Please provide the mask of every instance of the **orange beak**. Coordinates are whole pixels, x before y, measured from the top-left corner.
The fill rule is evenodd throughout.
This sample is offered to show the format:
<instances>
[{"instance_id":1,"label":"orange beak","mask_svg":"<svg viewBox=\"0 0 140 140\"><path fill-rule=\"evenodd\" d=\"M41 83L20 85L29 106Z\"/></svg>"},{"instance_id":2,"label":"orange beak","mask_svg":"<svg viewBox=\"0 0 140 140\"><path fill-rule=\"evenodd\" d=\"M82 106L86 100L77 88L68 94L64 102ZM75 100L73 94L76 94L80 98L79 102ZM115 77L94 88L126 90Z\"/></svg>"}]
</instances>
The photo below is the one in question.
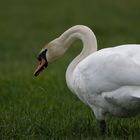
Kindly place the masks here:
<instances>
[{"instance_id":1,"label":"orange beak","mask_svg":"<svg viewBox=\"0 0 140 140\"><path fill-rule=\"evenodd\" d=\"M38 76L42 70L44 70L45 67L47 67L47 61L43 58L41 58L41 60L34 73L34 76Z\"/></svg>"}]
</instances>

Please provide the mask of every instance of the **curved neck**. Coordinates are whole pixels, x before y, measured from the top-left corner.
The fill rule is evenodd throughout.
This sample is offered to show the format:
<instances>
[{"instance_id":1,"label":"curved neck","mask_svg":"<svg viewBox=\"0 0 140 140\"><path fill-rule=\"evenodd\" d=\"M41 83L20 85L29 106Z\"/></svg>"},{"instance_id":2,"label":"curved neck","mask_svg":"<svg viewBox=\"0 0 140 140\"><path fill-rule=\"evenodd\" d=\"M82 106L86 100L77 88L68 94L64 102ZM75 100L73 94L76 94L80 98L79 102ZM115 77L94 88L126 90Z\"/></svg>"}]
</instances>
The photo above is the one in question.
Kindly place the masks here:
<instances>
[{"instance_id":1,"label":"curved neck","mask_svg":"<svg viewBox=\"0 0 140 140\"><path fill-rule=\"evenodd\" d=\"M83 54L90 55L88 54L95 52L93 51L97 51L97 41L95 36L91 29L85 26L81 25L76 25L78 26L75 26L71 28L66 31L58 38L61 43L65 49L69 48L69 47L76 39L80 39L82 41L83 45L82 56Z\"/></svg>"},{"instance_id":2,"label":"curved neck","mask_svg":"<svg viewBox=\"0 0 140 140\"><path fill-rule=\"evenodd\" d=\"M66 78L68 86L70 86L70 82L72 77L73 72L78 63L80 62L89 55L94 52L97 51L97 43L96 38L93 32L92 31L92 30L85 26L81 25L76 25L78 26L75 26L66 31L58 38L57 38L62 46L64 50L67 50L72 43L77 39L80 39L81 40L83 44L83 48L80 54L72 61L68 67L66 74Z\"/></svg>"}]
</instances>

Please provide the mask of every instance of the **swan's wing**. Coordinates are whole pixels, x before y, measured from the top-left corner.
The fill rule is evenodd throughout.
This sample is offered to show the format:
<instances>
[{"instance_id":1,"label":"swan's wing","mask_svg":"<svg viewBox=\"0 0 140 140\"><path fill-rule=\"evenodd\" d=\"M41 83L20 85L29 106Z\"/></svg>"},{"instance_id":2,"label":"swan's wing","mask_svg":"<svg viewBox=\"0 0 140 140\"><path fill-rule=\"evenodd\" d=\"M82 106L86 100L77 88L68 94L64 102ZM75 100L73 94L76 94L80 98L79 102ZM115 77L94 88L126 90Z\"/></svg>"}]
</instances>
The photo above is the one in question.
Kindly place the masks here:
<instances>
[{"instance_id":1,"label":"swan's wing","mask_svg":"<svg viewBox=\"0 0 140 140\"><path fill-rule=\"evenodd\" d=\"M110 66L106 66L106 71L111 74L109 78L109 74L108 76L108 78L111 80L109 81L119 84L120 86L127 85L140 85L140 59L138 59L135 57L133 57L125 55L120 54L116 54L116 55L111 57L110 55L110 59L112 59L112 62L108 65Z\"/></svg>"},{"instance_id":2,"label":"swan's wing","mask_svg":"<svg viewBox=\"0 0 140 140\"><path fill-rule=\"evenodd\" d=\"M82 77L83 77L83 81L86 85L87 88L90 89L91 92L96 93L101 93L102 91L106 92L107 91L111 91L120 87L123 86L129 85L140 86L140 55L136 56L138 57L133 56L133 57L127 54L115 52L106 52L102 51L104 52L95 53L91 55L78 64L77 69L78 67L78 72L81 73Z\"/></svg>"}]
</instances>

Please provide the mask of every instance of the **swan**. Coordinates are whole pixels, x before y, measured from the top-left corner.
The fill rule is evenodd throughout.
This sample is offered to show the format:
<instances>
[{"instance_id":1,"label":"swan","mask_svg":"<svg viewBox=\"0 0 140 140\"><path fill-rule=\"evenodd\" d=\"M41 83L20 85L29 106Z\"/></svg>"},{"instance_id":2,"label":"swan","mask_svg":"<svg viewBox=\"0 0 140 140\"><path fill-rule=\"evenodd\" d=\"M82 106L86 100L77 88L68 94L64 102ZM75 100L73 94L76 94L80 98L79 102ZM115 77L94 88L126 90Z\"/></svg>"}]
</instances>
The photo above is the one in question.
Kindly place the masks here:
<instances>
[{"instance_id":1,"label":"swan","mask_svg":"<svg viewBox=\"0 0 140 140\"><path fill-rule=\"evenodd\" d=\"M115 116L122 117L130 117L140 113L140 44L129 44L117 46L115 47L102 49L97 51L97 43L96 38L93 32L89 27L82 25L76 25L67 30L61 35L46 45L40 52L38 58L40 62L34 73L35 76L38 76L43 69L63 55L68 49L71 45L76 39L80 39L83 44L83 48L81 52L69 65L66 72L66 82L69 88L80 100L91 108L94 113L95 117L99 122L101 132L105 132L106 127L105 116L107 112Z\"/></svg>"}]
</instances>

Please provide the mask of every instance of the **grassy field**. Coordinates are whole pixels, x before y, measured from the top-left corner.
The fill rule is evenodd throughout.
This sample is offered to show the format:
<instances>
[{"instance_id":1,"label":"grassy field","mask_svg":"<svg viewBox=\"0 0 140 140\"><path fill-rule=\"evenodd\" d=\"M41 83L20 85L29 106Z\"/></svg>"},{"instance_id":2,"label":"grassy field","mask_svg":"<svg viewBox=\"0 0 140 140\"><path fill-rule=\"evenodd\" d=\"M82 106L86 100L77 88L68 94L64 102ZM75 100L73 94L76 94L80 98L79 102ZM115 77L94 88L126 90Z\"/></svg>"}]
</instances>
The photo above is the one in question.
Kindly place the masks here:
<instances>
[{"instance_id":1,"label":"grassy field","mask_svg":"<svg viewBox=\"0 0 140 140\"><path fill-rule=\"evenodd\" d=\"M72 46L65 56L52 65L37 78L33 78L33 72L37 63L36 57L43 45L56 37L71 26L78 24L83 24L89 26L95 33L97 37L99 49L127 43L140 43L140 0L108 0L104 1L100 0L73 0L69 1L63 0L55 1L57 0L3 0L0 5L0 140L117 140L121 139L126 140L135 140L140 139L140 116L126 119L115 118L108 115L106 119L108 125L106 134L104 136L100 136L98 124L91 110L69 91L65 82L65 72L69 63L79 52L81 48L81 43L78 41Z\"/></svg>"}]
</instances>

